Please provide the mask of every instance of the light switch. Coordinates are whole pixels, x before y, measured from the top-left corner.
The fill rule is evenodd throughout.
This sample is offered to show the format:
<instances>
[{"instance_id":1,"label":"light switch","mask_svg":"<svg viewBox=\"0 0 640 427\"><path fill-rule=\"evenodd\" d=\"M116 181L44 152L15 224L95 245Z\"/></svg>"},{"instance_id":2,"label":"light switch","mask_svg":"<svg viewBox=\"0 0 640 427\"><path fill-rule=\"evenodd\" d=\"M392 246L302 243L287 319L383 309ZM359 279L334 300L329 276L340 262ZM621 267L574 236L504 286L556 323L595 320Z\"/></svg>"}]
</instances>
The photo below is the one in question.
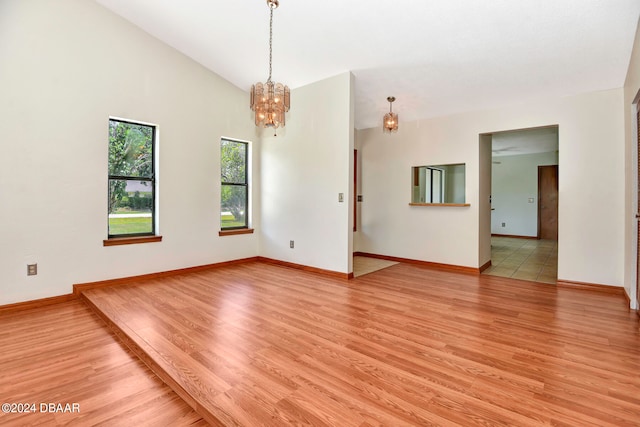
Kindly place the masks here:
<instances>
[{"instance_id":1,"label":"light switch","mask_svg":"<svg viewBox=\"0 0 640 427\"><path fill-rule=\"evenodd\" d=\"M338 197L338 201L340 202L344 202L344 193L339 193Z\"/></svg>"},{"instance_id":2,"label":"light switch","mask_svg":"<svg viewBox=\"0 0 640 427\"><path fill-rule=\"evenodd\" d=\"M528 203L534 203L534 198L528 198Z\"/></svg>"}]
</instances>

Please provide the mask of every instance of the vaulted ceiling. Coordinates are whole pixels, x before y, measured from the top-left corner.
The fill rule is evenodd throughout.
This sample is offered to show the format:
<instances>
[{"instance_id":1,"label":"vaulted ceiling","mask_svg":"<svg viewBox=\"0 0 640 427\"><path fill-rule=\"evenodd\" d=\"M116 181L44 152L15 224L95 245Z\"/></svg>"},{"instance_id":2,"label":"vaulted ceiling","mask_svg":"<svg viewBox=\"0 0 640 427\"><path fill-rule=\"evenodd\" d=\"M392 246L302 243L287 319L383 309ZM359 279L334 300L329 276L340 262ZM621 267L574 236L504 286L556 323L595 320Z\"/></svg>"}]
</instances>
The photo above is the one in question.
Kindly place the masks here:
<instances>
[{"instance_id":1,"label":"vaulted ceiling","mask_svg":"<svg viewBox=\"0 0 640 427\"><path fill-rule=\"evenodd\" d=\"M388 108L387 95L395 96L394 110L402 120L413 120L489 108L499 108L550 96L564 96L623 87L640 15L639 0L386 0L280 0L280 6L274 13L273 80L287 84L293 89L350 70L356 77L355 122L358 129L378 126ZM210 69L248 93L252 83L266 80L268 73L269 8L264 0L96 0L101 4ZM296 112L292 102L291 119Z\"/></svg>"}]
</instances>

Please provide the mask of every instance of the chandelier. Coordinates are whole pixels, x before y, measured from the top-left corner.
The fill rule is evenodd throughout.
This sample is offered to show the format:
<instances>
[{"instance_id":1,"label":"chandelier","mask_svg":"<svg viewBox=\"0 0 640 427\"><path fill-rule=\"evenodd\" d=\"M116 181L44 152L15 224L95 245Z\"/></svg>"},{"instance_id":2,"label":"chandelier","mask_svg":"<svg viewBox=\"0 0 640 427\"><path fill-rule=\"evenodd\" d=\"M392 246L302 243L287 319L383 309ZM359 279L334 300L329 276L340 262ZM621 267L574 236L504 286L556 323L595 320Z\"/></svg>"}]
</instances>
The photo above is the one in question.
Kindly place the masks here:
<instances>
[{"instance_id":1,"label":"chandelier","mask_svg":"<svg viewBox=\"0 0 640 427\"><path fill-rule=\"evenodd\" d=\"M389 113L385 114L383 121L383 132L386 133L396 132L398 129L398 115L392 112L392 104L395 100L395 97L391 96L387 98L387 102L388 101L390 105L390 109Z\"/></svg>"},{"instance_id":2,"label":"chandelier","mask_svg":"<svg viewBox=\"0 0 640 427\"><path fill-rule=\"evenodd\" d=\"M270 9L269 38L269 74L266 83L257 83L251 86L251 91L250 104L251 110L255 112L255 125L261 127L272 127L276 129L281 126L285 127L285 112L288 112L290 107L290 92L289 87L280 83L275 83L271 81L272 73L272 42L273 12L279 5L279 0L266 0Z\"/></svg>"}]
</instances>

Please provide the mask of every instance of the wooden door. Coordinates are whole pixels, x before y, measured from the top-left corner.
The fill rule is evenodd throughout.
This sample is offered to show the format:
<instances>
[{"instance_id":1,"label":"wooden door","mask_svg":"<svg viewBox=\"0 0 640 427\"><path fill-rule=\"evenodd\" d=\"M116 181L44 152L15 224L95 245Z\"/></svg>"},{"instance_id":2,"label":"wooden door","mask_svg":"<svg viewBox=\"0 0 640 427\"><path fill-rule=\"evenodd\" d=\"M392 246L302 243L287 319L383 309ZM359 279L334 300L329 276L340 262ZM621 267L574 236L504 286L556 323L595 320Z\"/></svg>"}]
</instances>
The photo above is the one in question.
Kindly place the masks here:
<instances>
[{"instance_id":1,"label":"wooden door","mask_svg":"<svg viewBox=\"0 0 640 427\"><path fill-rule=\"evenodd\" d=\"M538 166L538 238L543 239L557 240L558 236L558 165L551 165L549 166Z\"/></svg>"},{"instance_id":2,"label":"wooden door","mask_svg":"<svg viewBox=\"0 0 640 427\"><path fill-rule=\"evenodd\" d=\"M356 149L354 149L354 173L353 202L353 232L357 231L357 222L358 214L357 216L358 196L358 166L357 168L358 160L358 153Z\"/></svg>"}]
</instances>

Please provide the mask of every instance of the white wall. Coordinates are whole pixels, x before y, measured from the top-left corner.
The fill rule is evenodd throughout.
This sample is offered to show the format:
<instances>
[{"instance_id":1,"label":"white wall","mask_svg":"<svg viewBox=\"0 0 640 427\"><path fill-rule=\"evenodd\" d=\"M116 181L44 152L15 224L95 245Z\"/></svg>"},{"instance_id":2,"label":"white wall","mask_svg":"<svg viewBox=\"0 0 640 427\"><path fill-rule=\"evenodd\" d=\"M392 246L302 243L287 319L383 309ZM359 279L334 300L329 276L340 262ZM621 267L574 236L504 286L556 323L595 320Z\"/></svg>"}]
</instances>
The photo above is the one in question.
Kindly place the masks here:
<instances>
[{"instance_id":1,"label":"white wall","mask_svg":"<svg viewBox=\"0 0 640 427\"><path fill-rule=\"evenodd\" d=\"M440 263L477 267L478 259L478 247L477 219L478 133L475 134L475 143L473 152L459 131L461 127L451 118L438 121L401 122L397 133L384 134L380 128L359 130L357 134L358 155L360 159L361 189L363 200L361 204L361 222L356 238L355 250L365 252ZM466 200L472 207L431 207L409 206L412 194L412 166L466 163ZM475 188L469 182L476 182Z\"/></svg>"},{"instance_id":2,"label":"white wall","mask_svg":"<svg viewBox=\"0 0 640 427\"><path fill-rule=\"evenodd\" d=\"M0 305L72 292L72 284L148 273L211 263L257 255L257 235L219 237L219 139L224 136L256 141L256 136L248 105L247 94L95 3L79 0L2 0L0 9L0 146ZM157 124L159 131L159 229L163 242L103 248L102 242L107 236L107 128L109 115ZM38 276L26 277L26 263L38 262ZM254 210L259 210L259 200L254 196Z\"/></svg>"},{"instance_id":3,"label":"white wall","mask_svg":"<svg viewBox=\"0 0 640 427\"><path fill-rule=\"evenodd\" d=\"M479 135L500 131L552 125L559 125L559 279L573 281L619 286L623 285L624 234L624 123L622 88L570 97L532 101L500 110L482 111L413 122L402 122L397 134L385 135L377 128L358 131L359 155L362 161L362 224L357 236L355 250L420 260L472 267L481 267L487 241L481 245L480 237L490 234L489 224L486 230L480 228L480 202L484 213L486 201L480 198L480 164ZM467 201L471 206L466 208L408 207L411 191L411 167L418 164L466 163ZM593 171L607 171L596 179Z\"/></svg>"},{"instance_id":4,"label":"white wall","mask_svg":"<svg viewBox=\"0 0 640 427\"><path fill-rule=\"evenodd\" d=\"M520 155L495 157L492 166L492 208L491 233L507 235L537 237L538 227L538 165L558 165L558 152L552 152ZM501 227L504 222L506 227ZM530 197L533 201L529 202Z\"/></svg>"},{"instance_id":5,"label":"white wall","mask_svg":"<svg viewBox=\"0 0 640 427\"><path fill-rule=\"evenodd\" d=\"M353 77L349 72L293 90L291 96L291 110L287 117L288 124L274 137L266 129L261 142L262 224L260 232L260 256L343 273L351 272L353 188ZM344 202L338 202L338 193L344 193ZM290 239L295 241L294 250L289 247Z\"/></svg>"},{"instance_id":6,"label":"white wall","mask_svg":"<svg viewBox=\"0 0 640 427\"><path fill-rule=\"evenodd\" d=\"M631 299L631 307L636 309L640 308L637 303L640 299L636 293L637 267L637 261L638 257L637 250L638 222L634 215L638 212L638 179L637 124L636 113L640 99L640 24L637 29L632 53L624 87L625 139L625 189L625 216L624 220L625 230L625 275L624 284L627 294Z\"/></svg>"}]
</instances>

